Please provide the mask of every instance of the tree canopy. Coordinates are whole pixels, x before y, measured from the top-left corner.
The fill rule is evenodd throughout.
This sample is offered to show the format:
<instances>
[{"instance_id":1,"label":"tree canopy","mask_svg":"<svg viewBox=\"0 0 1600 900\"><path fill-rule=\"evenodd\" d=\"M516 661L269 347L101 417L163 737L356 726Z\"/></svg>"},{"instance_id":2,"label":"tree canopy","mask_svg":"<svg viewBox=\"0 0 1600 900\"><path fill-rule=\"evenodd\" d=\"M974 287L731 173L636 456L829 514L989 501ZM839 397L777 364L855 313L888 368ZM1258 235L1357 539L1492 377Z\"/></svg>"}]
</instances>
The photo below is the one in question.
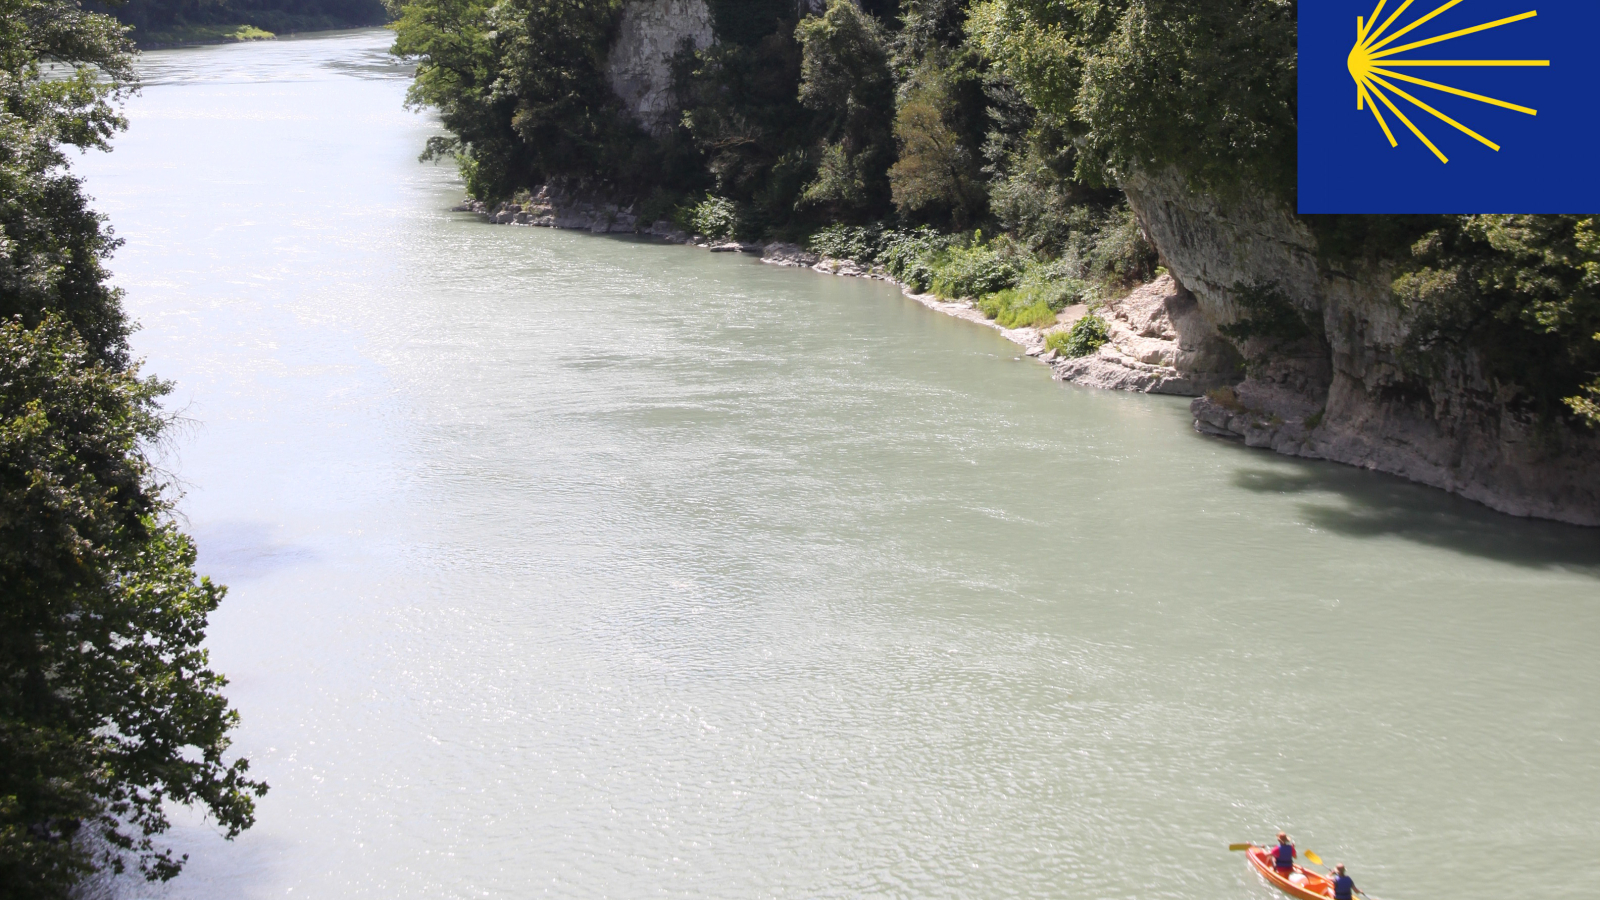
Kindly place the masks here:
<instances>
[{"instance_id":1,"label":"tree canopy","mask_svg":"<svg viewBox=\"0 0 1600 900\"><path fill-rule=\"evenodd\" d=\"M129 327L103 265L116 244L68 168L65 148L104 149L123 124L115 104L136 86L124 27L69 0L0 0L0 275L0 879L0 899L65 897L92 870L134 863L152 878L170 878L183 864L155 840L168 826L165 803L201 804L230 836L249 826L263 785L246 778L247 762L225 758L235 721L201 646L207 617L224 590L196 574L194 547L172 520L173 493L149 458L167 422L157 403L166 386L139 374L127 353ZM47 61L67 69L46 79Z\"/></svg>"}]
</instances>

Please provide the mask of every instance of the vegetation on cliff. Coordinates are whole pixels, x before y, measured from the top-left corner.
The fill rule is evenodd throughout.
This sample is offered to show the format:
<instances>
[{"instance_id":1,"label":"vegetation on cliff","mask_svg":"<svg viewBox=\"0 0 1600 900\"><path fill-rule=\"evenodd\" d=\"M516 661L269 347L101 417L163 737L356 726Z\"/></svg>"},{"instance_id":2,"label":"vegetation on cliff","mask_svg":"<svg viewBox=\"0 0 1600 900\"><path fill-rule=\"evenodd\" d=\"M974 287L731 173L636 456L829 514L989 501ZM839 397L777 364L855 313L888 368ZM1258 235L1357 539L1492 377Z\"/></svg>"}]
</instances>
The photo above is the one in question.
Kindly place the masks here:
<instances>
[{"instance_id":1,"label":"vegetation on cliff","mask_svg":"<svg viewBox=\"0 0 1600 900\"><path fill-rule=\"evenodd\" d=\"M1077 155L1074 172L1082 179L1116 179L1135 171L1179 170L1195 189L1229 195L1258 191L1292 206L1294 194L1296 63L1295 3L1284 0L1221 0L1200 4L1178 0L985 0L973 4L971 29L989 57L1040 113L1040 126L1066 136ZM1596 382L1585 388L1600 368L1600 341L1588 339L1600 328L1600 246L1594 217L1563 215L1433 216L1302 216L1328 257L1387 264L1395 271L1394 296L1414 323L1406 350L1412 379L1464 378L1468 360L1497 383L1513 405L1530 408L1548 423L1562 419L1569 410L1595 423Z\"/></svg>"},{"instance_id":2,"label":"vegetation on cliff","mask_svg":"<svg viewBox=\"0 0 1600 900\"><path fill-rule=\"evenodd\" d=\"M124 29L109 17L85 12L73 0L0 0L0 356L0 898L61 898L97 867L119 868L131 859L151 878L170 878L183 864L153 840L168 827L167 803L202 804L229 836L249 826L262 785L246 778L246 761L225 759L235 718L201 647L207 617L224 590L195 574L193 543L174 524L171 490L149 457L168 422L156 404L166 386L140 374L127 355L127 323L103 265L116 243L68 169L67 147L104 150L122 123L115 104L135 84ZM45 78L45 60L68 69Z\"/></svg>"},{"instance_id":3,"label":"vegetation on cliff","mask_svg":"<svg viewBox=\"0 0 1600 900\"><path fill-rule=\"evenodd\" d=\"M1250 195L1293 206L1295 177L1296 5L1292 0L945 0L710 3L719 43L679 54L676 82L682 117L666 135L647 136L598 84L623 0L408 0L395 49L420 61L415 101L439 107L453 136L430 149L456 153L474 195L487 200L548 179L578 178L650 200L644 212L692 225L714 207L729 236L803 238L831 255L852 244L855 259L910 273L910 284L974 292L997 319L1039 322L1066 294L1091 300L1096 286L1137 281L1152 274L1156 260L1116 187L1136 172L1178 172L1191 189L1228 200ZM1592 415L1600 352L1594 219L1574 216L1322 216L1302 219L1329 260L1388 267L1396 279L1394 295L1416 326L1404 353L1409 377L1421 383L1471 368L1495 380L1502 396L1554 423ZM938 275L978 257L1016 263L1010 276L980 282ZM535 54L520 49L529 38L554 45ZM908 237L926 225L947 238ZM865 229L848 240L828 225ZM570 141L584 146L582 155L557 152ZM1069 288L1039 292L1052 279Z\"/></svg>"}]
</instances>

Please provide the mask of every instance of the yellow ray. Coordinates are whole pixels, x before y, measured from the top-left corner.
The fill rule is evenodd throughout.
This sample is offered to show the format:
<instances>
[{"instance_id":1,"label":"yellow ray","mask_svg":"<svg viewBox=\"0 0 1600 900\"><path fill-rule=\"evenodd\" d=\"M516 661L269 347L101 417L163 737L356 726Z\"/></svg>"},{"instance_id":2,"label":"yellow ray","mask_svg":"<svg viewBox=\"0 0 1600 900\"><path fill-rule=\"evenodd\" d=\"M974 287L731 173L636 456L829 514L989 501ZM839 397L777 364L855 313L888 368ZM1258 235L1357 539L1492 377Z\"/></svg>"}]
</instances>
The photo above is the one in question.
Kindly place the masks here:
<instances>
[{"instance_id":1,"label":"yellow ray","mask_svg":"<svg viewBox=\"0 0 1600 900\"><path fill-rule=\"evenodd\" d=\"M1387 0L1379 0L1372 14L1366 20L1368 26L1375 22L1386 4ZM1358 42L1364 42L1367 36L1367 32L1363 30L1358 38Z\"/></svg>"},{"instance_id":2,"label":"yellow ray","mask_svg":"<svg viewBox=\"0 0 1600 900\"><path fill-rule=\"evenodd\" d=\"M1364 82L1358 84L1359 97L1364 98L1366 102L1392 147L1398 147L1397 142L1380 112L1377 103L1371 100Z\"/></svg>"},{"instance_id":3,"label":"yellow ray","mask_svg":"<svg viewBox=\"0 0 1600 900\"><path fill-rule=\"evenodd\" d=\"M1500 146L1413 96L1384 79L1374 75L1373 80L1420 108L1475 139L1494 150L1499 152Z\"/></svg>"},{"instance_id":4,"label":"yellow ray","mask_svg":"<svg viewBox=\"0 0 1600 900\"><path fill-rule=\"evenodd\" d=\"M1375 96L1420 140L1444 163L1448 163L1449 159L1402 113L1374 83L1369 80L1367 84L1371 92Z\"/></svg>"},{"instance_id":5,"label":"yellow ray","mask_svg":"<svg viewBox=\"0 0 1600 900\"><path fill-rule=\"evenodd\" d=\"M1375 40L1383 34L1410 6L1413 0L1406 0L1394 13L1393 12L1385 22L1372 33L1369 40Z\"/></svg>"},{"instance_id":6,"label":"yellow ray","mask_svg":"<svg viewBox=\"0 0 1600 900\"><path fill-rule=\"evenodd\" d=\"M1550 60L1405 60L1383 59L1380 64L1385 67L1406 66L1454 67L1549 67Z\"/></svg>"},{"instance_id":7,"label":"yellow ray","mask_svg":"<svg viewBox=\"0 0 1600 900\"><path fill-rule=\"evenodd\" d=\"M1410 24L1368 49L1374 51L1382 49L1383 47L1459 4L1463 0L1448 0L1450 1Z\"/></svg>"},{"instance_id":8,"label":"yellow ray","mask_svg":"<svg viewBox=\"0 0 1600 900\"><path fill-rule=\"evenodd\" d=\"M1372 67L1369 73L1385 75L1393 78L1481 102L1531 115L1537 115L1537 110L1454 88L1414 77L1380 67Z\"/></svg>"},{"instance_id":9,"label":"yellow ray","mask_svg":"<svg viewBox=\"0 0 1600 900\"><path fill-rule=\"evenodd\" d=\"M1408 50L1449 40L1454 38L1495 28L1504 25L1536 17L1537 11L1532 11L1430 38L1371 54L1375 60Z\"/></svg>"}]
</instances>

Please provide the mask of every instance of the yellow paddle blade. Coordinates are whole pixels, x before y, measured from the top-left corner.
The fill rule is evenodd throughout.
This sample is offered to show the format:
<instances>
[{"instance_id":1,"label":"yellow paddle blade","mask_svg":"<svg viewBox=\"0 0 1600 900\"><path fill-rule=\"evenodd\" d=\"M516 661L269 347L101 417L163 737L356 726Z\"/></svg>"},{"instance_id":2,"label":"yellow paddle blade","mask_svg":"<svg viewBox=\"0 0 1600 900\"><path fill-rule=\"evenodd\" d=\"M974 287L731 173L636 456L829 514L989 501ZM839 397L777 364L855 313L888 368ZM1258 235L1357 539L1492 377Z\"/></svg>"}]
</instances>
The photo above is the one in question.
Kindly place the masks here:
<instances>
[{"instance_id":1,"label":"yellow paddle blade","mask_svg":"<svg viewBox=\"0 0 1600 900\"><path fill-rule=\"evenodd\" d=\"M1232 852L1247 850L1255 845L1248 843L1236 843L1234 844L1230 844L1228 849Z\"/></svg>"},{"instance_id":2,"label":"yellow paddle blade","mask_svg":"<svg viewBox=\"0 0 1600 900\"><path fill-rule=\"evenodd\" d=\"M1313 851L1306 850L1304 855L1307 860L1317 865L1325 865L1323 859Z\"/></svg>"}]
</instances>

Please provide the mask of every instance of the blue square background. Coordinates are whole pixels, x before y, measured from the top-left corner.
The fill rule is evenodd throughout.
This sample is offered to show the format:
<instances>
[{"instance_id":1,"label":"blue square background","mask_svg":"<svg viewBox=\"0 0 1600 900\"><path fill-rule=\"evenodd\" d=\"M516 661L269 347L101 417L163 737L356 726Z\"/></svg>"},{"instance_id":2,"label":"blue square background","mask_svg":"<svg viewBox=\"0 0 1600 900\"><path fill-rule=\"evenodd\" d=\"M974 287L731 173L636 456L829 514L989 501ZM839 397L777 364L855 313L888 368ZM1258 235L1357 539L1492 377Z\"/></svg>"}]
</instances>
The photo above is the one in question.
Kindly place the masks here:
<instances>
[{"instance_id":1,"label":"blue square background","mask_svg":"<svg viewBox=\"0 0 1600 900\"><path fill-rule=\"evenodd\" d=\"M1379 105L1400 146L1391 148L1370 111L1356 109L1356 87L1346 68L1346 58L1355 41L1357 16L1370 16L1377 0L1301 0L1299 5L1298 126L1298 210L1307 213L1600 213L1600 0L1466 0L1398 40L1392 47L1537 9L1538 17L1399 54L1411 59L1549 59L1549 68L1403 68L1408 74L1539 110L1535 117L1403 82L1393 83L1503 147L1498 153L1390 92L1390 98L1451 160L1443 165L1385 106ZM1391 33L1442 5L1446 0L1416 0L1386 33ZM1404 0L1391 0L1378 18L1380 25Z\"/></svg>"}]
</instances>

